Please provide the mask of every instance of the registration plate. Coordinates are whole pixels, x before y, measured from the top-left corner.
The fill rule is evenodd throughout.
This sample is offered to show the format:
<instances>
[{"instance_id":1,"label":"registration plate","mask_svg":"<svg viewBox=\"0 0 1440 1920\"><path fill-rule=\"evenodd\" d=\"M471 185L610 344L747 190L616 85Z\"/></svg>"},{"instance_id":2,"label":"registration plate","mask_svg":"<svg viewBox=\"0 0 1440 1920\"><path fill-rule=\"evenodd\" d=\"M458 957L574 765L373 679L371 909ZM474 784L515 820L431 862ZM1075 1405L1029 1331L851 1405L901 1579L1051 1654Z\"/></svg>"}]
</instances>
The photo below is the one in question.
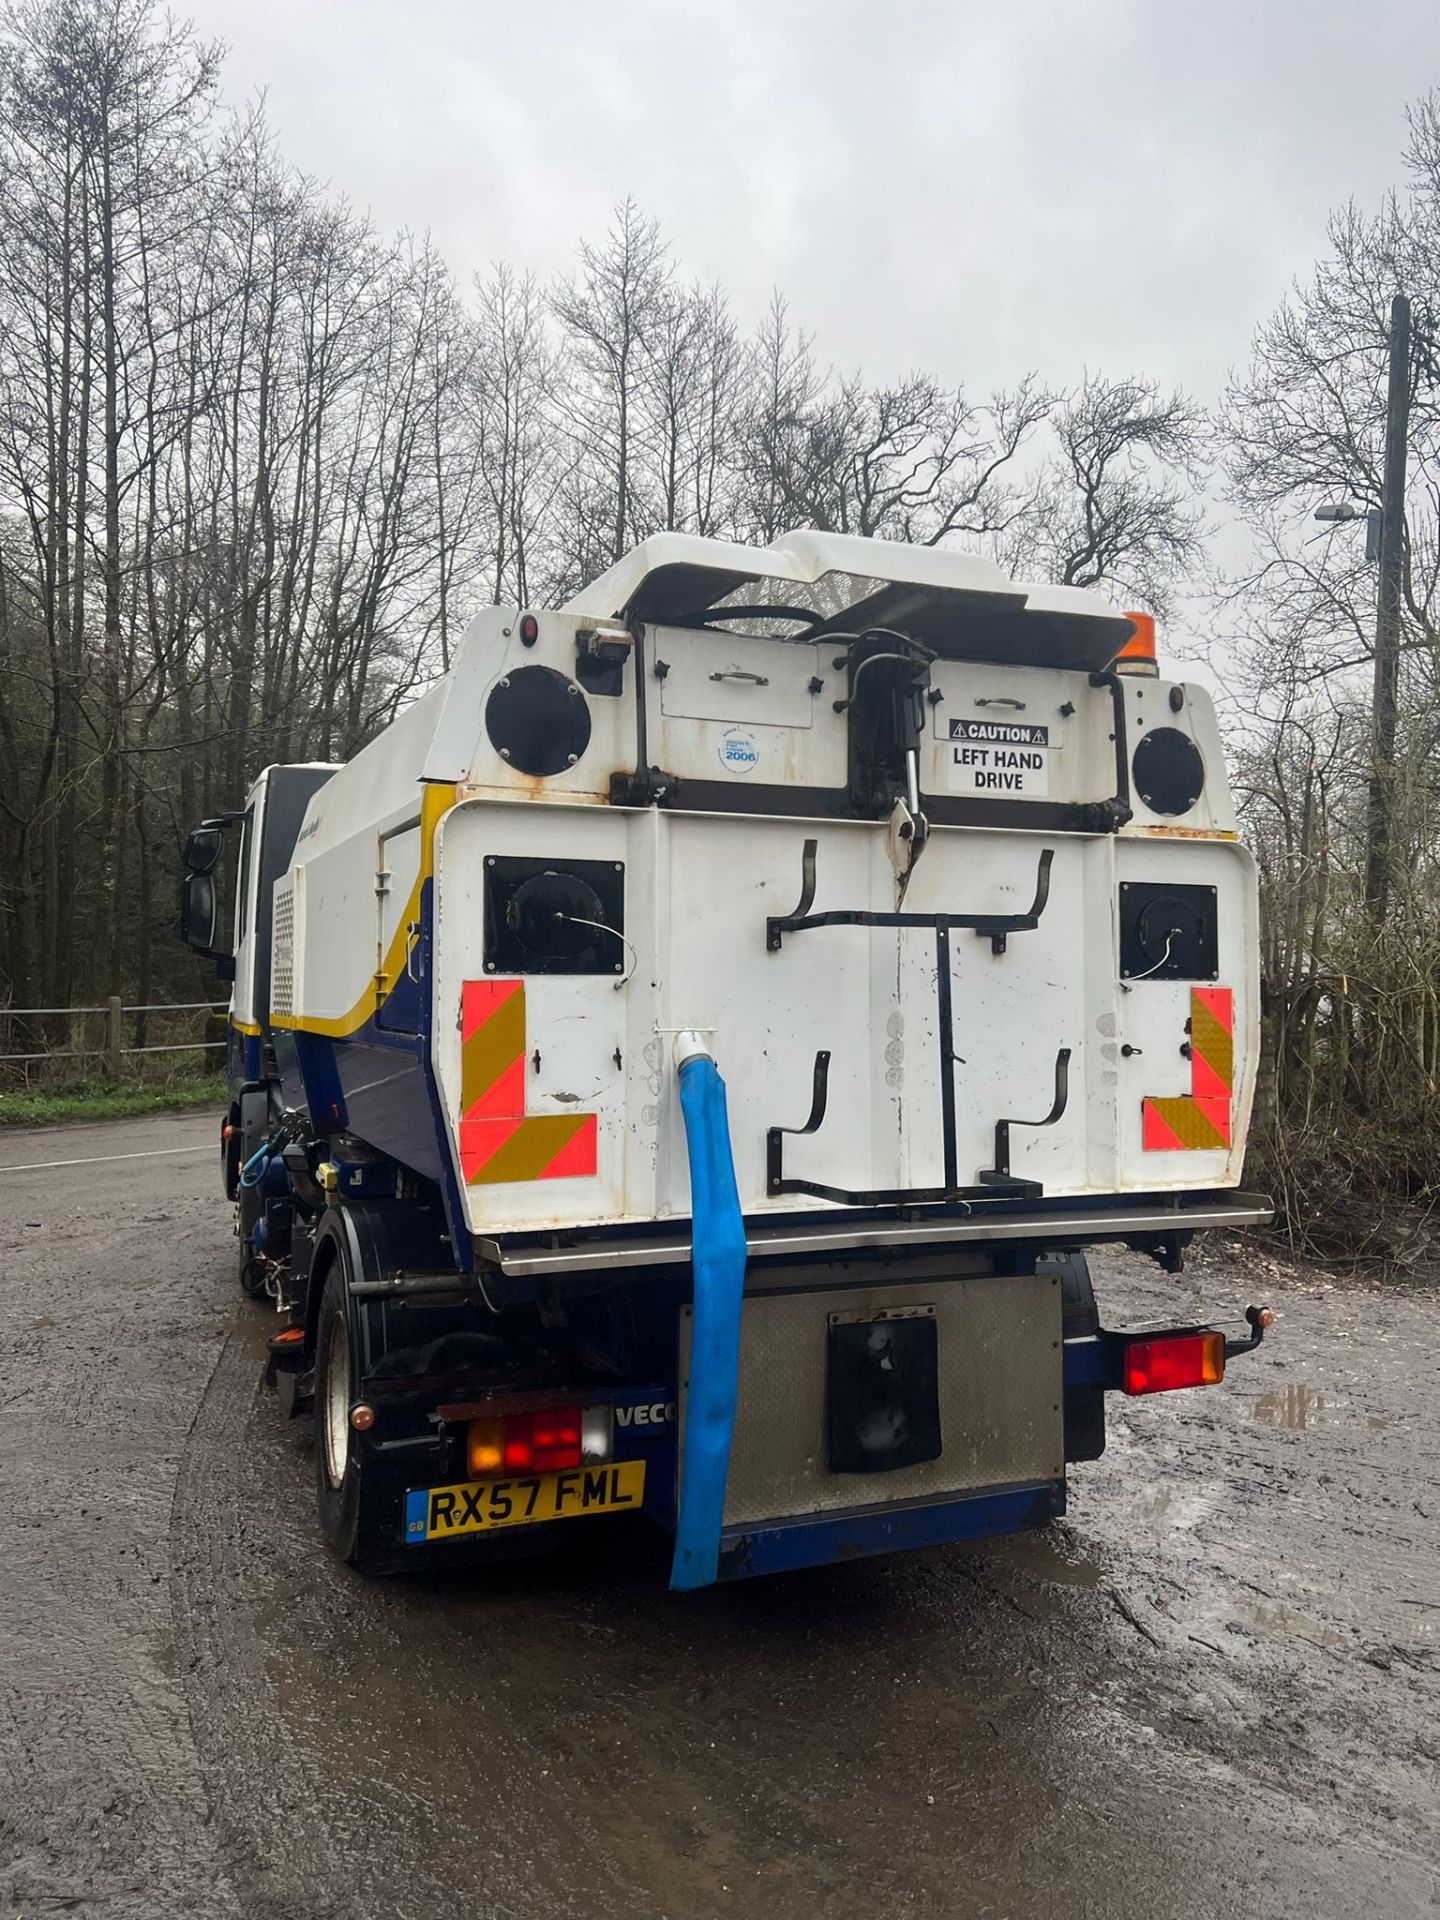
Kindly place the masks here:
<instances>
[{"instance_id":1,"label":"registration plate","mask_svg":"<svg viewBox=\"0 0 1440 1920\"><path fill-rule=\"evenodd\" d=\"M534 1524L639 1507L644 1496L645 1462L636 1461L530 1476L412 1490L406 1494L405 1537L407 1544L421 1544L519 1525Z\"/></svg>"}]
</instances>

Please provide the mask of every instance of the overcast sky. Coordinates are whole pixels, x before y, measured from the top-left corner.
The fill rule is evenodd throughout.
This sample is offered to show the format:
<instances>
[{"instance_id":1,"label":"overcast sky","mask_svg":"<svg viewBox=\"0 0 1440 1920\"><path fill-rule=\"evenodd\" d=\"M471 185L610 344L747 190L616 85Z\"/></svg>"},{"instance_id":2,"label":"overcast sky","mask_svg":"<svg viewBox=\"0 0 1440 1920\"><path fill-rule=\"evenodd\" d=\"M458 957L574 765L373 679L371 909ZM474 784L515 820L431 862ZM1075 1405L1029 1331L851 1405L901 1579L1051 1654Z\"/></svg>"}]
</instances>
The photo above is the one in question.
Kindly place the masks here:
<instances>
[{"instance_id":1,"label":"overcast sky","mask_svg":"<svg viewBox=\"0 0 1440 1920\"><path fill-rule=\"evenodd\" d=\"M229 43L225 93L234 101L265 88L282 152L391 227L429 228L462 276L500 256L547 276L568 266L578 235L598 236L615 201L629 193L660 220L685 275L723 283L747 323L779 286L826 361L881 377L920 367L979 392L1035 368L1058 383L1088 367L1182 381L1209 401L1245 353L1251 329L1322 247L1326 212L1350 195L1372 204L1399 175L1406 100L1440 80L1440 0L1210 0L1010 0L831 0L665 0L386 0L205 0L190 10L199 30Z\"/></svg>"}]
</instances>

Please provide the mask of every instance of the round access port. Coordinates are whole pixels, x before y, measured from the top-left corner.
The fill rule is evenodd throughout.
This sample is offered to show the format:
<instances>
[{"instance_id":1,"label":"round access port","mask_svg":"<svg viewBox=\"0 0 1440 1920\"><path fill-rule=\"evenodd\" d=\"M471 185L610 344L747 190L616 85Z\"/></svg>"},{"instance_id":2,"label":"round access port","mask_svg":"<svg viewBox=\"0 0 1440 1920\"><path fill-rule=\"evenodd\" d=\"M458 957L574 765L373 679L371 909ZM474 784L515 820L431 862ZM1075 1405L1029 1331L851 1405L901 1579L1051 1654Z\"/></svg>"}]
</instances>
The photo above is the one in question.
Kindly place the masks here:
<instances>
[{"instance_id":1,"label":"round access port","mask_svg":"<svg viewBox=\"0 0 1440 1920\"><path fill-rule=\"evenodd\" d=\"M605 941L608 945L612 937L596 929L606 925L602 904L597 894L585 881L570 873L543 871L525 880L515 891L505 909L505 921L530 964L537 967L580 959Z\"/></svg>"},{"instance_id":2,"label":"round access port","mask_svg":"<svg viewBox=\"0 0 1440 1920\"><path fill-rule=\"evenodd\" d=\"M1184 955L1199 951L1204 937L1205 917L1200 907L1192 900L1169 893L1157 893L1144 904L1135 922L1135 939L1147 971L1159 971L1173 955Z\"/></svg>"},{"instance_id":3,"label":"round access port","mask_svg":"<svg viewBox=\"0 0 1440 1920\"><path fill-rule=\"evenodd\" d=\"M1205 781L1205 770L1202 756L1188 735L1175 728L1162 727L1146 733L1135 749L1132 766L1135 793L1150 811L1169 817L1187 813L1201 797Z\"/></svg>"},{"instance_id":4,"label":"round access port","mask_svg":"<svg viewBox=\"0 0 1440 1920\"><path fill-rule=\"evenodd\" d=\"M581 688L559 671L540 665L517 667L499 680L488 696L485 712L486 733L499 756L518 771L531 776L546 777L565 771L577 763L588 747L592 728L587 703Z\"/></svg>"}]
</instances>

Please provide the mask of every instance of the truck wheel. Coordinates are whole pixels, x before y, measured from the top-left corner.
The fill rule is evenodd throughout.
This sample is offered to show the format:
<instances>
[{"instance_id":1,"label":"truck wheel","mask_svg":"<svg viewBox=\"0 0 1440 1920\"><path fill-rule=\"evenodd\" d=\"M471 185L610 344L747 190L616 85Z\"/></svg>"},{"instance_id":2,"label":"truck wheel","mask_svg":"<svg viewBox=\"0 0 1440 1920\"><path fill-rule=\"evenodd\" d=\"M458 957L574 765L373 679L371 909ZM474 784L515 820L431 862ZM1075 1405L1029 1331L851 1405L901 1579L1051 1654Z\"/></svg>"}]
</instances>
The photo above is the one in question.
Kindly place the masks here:
<instances>
[{"instance_id":1,"label":"truck wheel","mask_svg":"<svg viewBox=\"0 0 1440 1920\"><path fill-rule=\"evenodd\" d=\"M1037 1271L1058 1272L1061 1281L1064 1336L1070 1338L1093 1336L1099 1329L1099 1314L1086 1257L1082 1252L1043 1254L1037 1261Z\"/></svg>"},{"instance_id":2,"label":"truck wheel","mask_svg":"<svg viewBox=\"0 0 1440 1920\"><path fill-rule=\"evenodd\" d=\"M357 1562L360 1532L361 1476L357 1445L349 1422L352 1403L351 1356L343 1259L333 1260L326 1277L317 1324L314 1388L315 1452L318 1517L323 1537L340 1558L350 1564Z\"/></svg>"},{"instance_id":3,"label":"truck wheel","mask_svg":"<svg viewBox=\"0 0 1440 1920\"><path fill-rule=\"evenodd\" d=\"M1085 1254L1073 1252L1042 1255L1037 1262L1037 1271L1059 1272L1062 1294L1063 1337L1073 1339L1093 1336L1099 1330L1100 1318ZM1063 1396L1063 1419L1066 1462L1098 1459L1103 1454L1105 1443L1105 1415L1103 1390L1088 1386L1066 1387Z\"/></svg>"}]
</instances>

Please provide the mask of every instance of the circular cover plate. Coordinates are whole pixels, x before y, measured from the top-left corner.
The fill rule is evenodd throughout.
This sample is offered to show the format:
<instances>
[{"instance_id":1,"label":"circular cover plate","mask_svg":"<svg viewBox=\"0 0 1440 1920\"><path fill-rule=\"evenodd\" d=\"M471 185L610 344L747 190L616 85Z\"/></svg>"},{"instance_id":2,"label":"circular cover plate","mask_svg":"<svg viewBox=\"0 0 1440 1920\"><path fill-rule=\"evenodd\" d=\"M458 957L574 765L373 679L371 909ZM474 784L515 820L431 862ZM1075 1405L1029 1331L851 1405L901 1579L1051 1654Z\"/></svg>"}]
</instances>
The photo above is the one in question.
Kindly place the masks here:
<instances>
[{"instance_id":1,"label":"circular cover plate","mask_svg":"<svg viewBox=\"0 0 1440 1920\"><path fill-rule=\"evenodd\" d=\"M1204 789L1205 771L1202 756L1188 735L1174 728L1162 727L1145 733L1134 751L1132 770L1135 793L1151 812L1174 817L1187 812L1196 804Z\"/></svg>"},{"instance_id":2,"label":"circular cover plate","mask_svg":"<svg viewBox=\"0 0 1440 1920\"><path fill-rule=\"evenodd\" d=\"M557 670L537 664L515 668L497 682L486 701L485 728L494 749L516 770L529 775L546 777L566 770L580 759L590 742L591 724L587 702L579 686Z\"/></svg>"}]
</instances>

